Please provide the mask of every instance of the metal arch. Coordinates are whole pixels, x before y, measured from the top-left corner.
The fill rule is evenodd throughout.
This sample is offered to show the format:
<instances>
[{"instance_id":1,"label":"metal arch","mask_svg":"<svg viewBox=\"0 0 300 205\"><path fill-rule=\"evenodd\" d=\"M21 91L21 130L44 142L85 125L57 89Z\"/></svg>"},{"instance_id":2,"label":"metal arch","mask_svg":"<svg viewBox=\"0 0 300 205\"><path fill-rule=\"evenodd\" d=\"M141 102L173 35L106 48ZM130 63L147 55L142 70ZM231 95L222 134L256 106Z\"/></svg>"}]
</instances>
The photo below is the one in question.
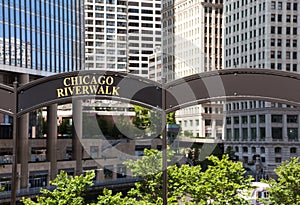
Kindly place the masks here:
<instances>
[{"instance_id":1,"label":"metal arch","mask_svg":"<svg viewBox=\"0 0 300 205\"><path fill-rule=\"evenodd\" d=\"M173 111L190 106L206 102L223 100L224 101L230 101L250 99L254 99L275 102L280 102L296 106L300 106L300 80L300 74L296 73L266 69L225 69L227 70L222 70L192 75L166 84L167 95L166 110L167 113ZM190 93L184 92L188 89Z\"/></svg>"},{"instance_id":2,"label":"metal arch","mask_svg":"<svg viewBox=\"0 0 300 205\"><path fill-rule=\"evenodd\" d=\"M118 96L98 95L74 96L80 98L111 99L141 105L153 109L162 110L162 89L166 91L166 105L165 109L166 113L190 106L202 103L221 100L226 101L253 99L276 102L280 102L296 106L300 106L300 95L298 94L300 87L300 74L291 72L282 71L267 69L244 69L227 69L197 74L185 77L163 85L154 81L125 73L95 70L79 71L54 75L36 80L19 87L17 90L17 102L14 102L14 88L0 84L0 90L1 102L0 111L11 116L15 114L19 116L35 109L55 103L64 103L71 102L74 97L67 96L59 99L56 96L56 88L62 86L62 79L68 77L89 74L114 76L119 79L118 84L123 86L123 93Z\"/></svg>"}]
</instances>

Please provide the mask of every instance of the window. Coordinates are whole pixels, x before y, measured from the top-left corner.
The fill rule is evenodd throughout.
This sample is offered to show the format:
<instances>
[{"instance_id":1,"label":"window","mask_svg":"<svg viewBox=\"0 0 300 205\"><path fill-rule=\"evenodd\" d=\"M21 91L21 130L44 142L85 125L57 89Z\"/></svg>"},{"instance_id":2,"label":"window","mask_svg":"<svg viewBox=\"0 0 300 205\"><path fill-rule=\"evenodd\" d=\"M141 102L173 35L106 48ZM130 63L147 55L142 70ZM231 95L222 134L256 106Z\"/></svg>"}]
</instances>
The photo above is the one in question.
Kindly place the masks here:
<instances>
[{"instance_id":1,"label":"window","mask_svg":"<svg viewBox=\"0 0 300 205\"><path fill-rule=\"evenodd\" d=\"M287 123L298 123L298 116L296 115L287 115Z\"/></svg>"},{"instance_id":2,"label":"window","mask_svg":"<svg viewBox=\"0 0 300 205\"><path fill-rule=\"evenodd\" d=\"M279 27L277 29L277 34L282 34L282 29L283 28Z\"/></svg>"},{"instance_id":3,"label":"window","mask_svg":"<svg viewBox=\"0 0 300 205\"><path fill-rule=\"evenodd\" d=\"M247 124L248 123L248 119L247 116L242 116L242 124Z\"/></svg>"},{"instance_id":4,"label":"window","mask_svg":"<svg viewBox=\"0 0 300 205\"><path fill-rule=\"evenodd\" d=\"M281 157L276 157L275 160L276 163L281 163L282 159L281 161Z\"/></svg>"},{"instance_id":5,"label":"window","mask_svg":"<svg viewBox=\"0 0 300 205\"><path fill-rule=\"evenodd\" d=\"M266 136L266 132L265 127L261 127L259 128L260 134L260 140L263 141L264 141Z\"/></svg>"},{"instance_id":6,"label":"window","mask_svg":"<svg viewBox=\"0 0 300 205\"><path fill-rule=\"evenodd\" d=\"M236 128L234 130L234 141L239 141L239 130L240 129Z\"/></svg>"},{"instance_id":7,"label":"window","mask_svg":"<svg viewBox=\"0 0 300 205\"><path fill-rule=\"evenodd\" d=\"M282 10L282 2L277 2L278 4L278 10Z\"/></svg>"},{"instance_id":8,"label":"window","mask_svg":"<svg viewBox=\"0 0 300 205\"><path fill-rule=\"evenodd\" d=\"M290 35L291 31L290 33L290 27L287 27L286 30L286 34L289 35Z\"/></svg>"},{"instance_id":9,"label":"window","mask_svg":"<svg viewBox=\"0 0 300 205\"><path fill-rule=\"evenodd\" d=\"M278 14L277 19L278 22L282 22L282 15L280 14Z\"/></svg>"},{"instance_id":10,"label":"window","mask_svg":"<svg viewBox=\"0 0 300 205\"><path fill-rule=\"evenodd\" d=\"M250 118L250 122L252 123L256 123L256 115L251 115Z\"/></svg>"},{"instance_id":11,"label":"window","mask_svg":"<svg viewBox=\"0 0 300 205\"><path fill-rule=\"evenodd\" d=\"M248 129L246 128L242 128L242 137L243 141L247 141L248 137Z\"/></svg>"},{"instance_id":12,"label":"window","mask_svg":"<svg viewBox=\"0 0 300 205\"><path fill-rule=\"evenodd\" d=\"M251 147L251 151L252 153L256 153L256 147Z\"/></svg>"},{"instance_id":13,"label":"window","mask_svg":"<svg viewBox=\"0 0 300 205\"><path fill-rule=\"evenodd\" d=\"M226 124L231 124L231 117L226 117Z\"/></svg>"},{"instance_id":14,"label":"window","mask_svg":"<svg viewBox=\"0 0 300 205\"><path fill-rule=\"evenodd\" d=\"M287 132L288 140L291 141L298 140L298 128L287 128Z\"/></svg>"},{"instance_id":15,"label":"window","mask_svg":"<svg viewBox=\"0 0 300 205\"><path fill-rule=\"evenodd\" d=\"M297 148L295 147L291 147L290 149L290 153L293 154L297 153Z\"/></svg>"},{"instance_id":16,"label":"window","mask_svg":"<svg viewBox=\"0 0 300 205\"><path fill-rule=\"evenodd\" d=\"M283 139L282 136L282 128L280 127L272 127L272 138L275 140L282 140Z\"/></svg>"},{"instance_id":17,"label":"window","mask_svg":"<svg viewBox=\"0 0 300 205\"><path fill-rule=\"evenodd\" d=\"M277 2L273 1L271 3L271 9L274 10L276 9L276 3Z\"/></svg>"},{"instance_id":18,"label":"window","mask_svg":"<svg viewBox=\"0 0 300 205\"><path fill-rule=\"evenodd\" d=\"M271 40L271 46L275 46L275 39L273 37Z\"/></svg>"},{"instance_id":19,"label":"window","mask_svg":"<svg viewBox=\"0 0 300 205\"><path fill-rule=\"evenodd\" d=\"M293 59L297 59L297 52L293 52Z\"/></svg>"},{"instance_id":20,"label":"window","mask_svg":"<svg viewBox=\"0 0 300 205\"><path fill-rule=\"evenodd\" d=\"M275 146L274 151L276 154L280 154L282 149L280 148L282 147L276 147Z\"/></svg>"},{"instance_id":21,"label":"window","mask_svg":"<svg viewBox=\"0 0 300 205\"><path fill-rule=\"evenodd\" d=\"M274 123L282 123L282 115L272 115L271 118L271 122Z\"/></svg>"},{"instance_id":22,"label":"window","mask_svg":"<svg viewBox=\"0 0 300 205\"><path fill-rule=\"evenodd\" d=\"M259 115L259 123L265 123L265 115Z\"/></svg>"},{"instance_id":23,"label":"window","mask_svg":"<svg viewBox=\"0 0 300 205\"><path fill-rule=\"evenodd\" d=\"M261 153L265 153L265 147L261 147L260 150Z\"/></svg>"},{"instance_id":24,"label":"window","mask_svg":"<svg viewBox=\"0 0 300 205\"><path fill-rule=\"evenodd\" d=\"M234 117L234 124L239 124L239 117Z\"/></svg>"},{"instance_id":25,"label":"window","mask_svg":"<svg viewBox=\"0 0 300 205\"><path fill-rule=\"evenodd\" d=\"M231 140L232 136L231 129L226 129L226 134L227 140Z\"/></svg>"},{"instance_id":26,"label":"window","mask_svg":"<svg viewBox=\"0 0 300 205\"><path fill-rule=\"evenodd\" d=\"M248 151L248 147L243 147L242 149L244 153L247 153Z\"/></svg>"},{"instance_id":27,"label":"window","mask_svg":"<svg viewBox=\"0 0 300 205\"><path fill-rule=\"evenodd\" d=\"M251 141L256 141L256 136L257 136L256 132L256 128L251 128Z\"/></svg>"}]
</instances>

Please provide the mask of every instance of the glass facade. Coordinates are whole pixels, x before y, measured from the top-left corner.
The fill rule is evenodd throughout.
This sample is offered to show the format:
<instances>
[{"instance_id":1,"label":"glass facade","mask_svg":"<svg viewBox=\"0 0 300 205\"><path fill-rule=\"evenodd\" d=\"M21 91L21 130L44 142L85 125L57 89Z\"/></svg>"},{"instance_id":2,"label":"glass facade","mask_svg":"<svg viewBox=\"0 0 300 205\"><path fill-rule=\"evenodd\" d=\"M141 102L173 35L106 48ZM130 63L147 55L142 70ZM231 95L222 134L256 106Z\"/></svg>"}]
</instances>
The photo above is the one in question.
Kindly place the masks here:
<instances>
[{"instance_id":1,"label":"glass facade","mask_svg":"<svg viewBox=\"0 0 300 205\"><path fill-rule=\"evenodd\" d=\"M0 65L2 64L29 69L36 71L44 71L41 73L52 73L67 72L82 69L82 63L84 59L82 35L82 8L80 0L0 0Z\"/></svg>"}]
</instances>

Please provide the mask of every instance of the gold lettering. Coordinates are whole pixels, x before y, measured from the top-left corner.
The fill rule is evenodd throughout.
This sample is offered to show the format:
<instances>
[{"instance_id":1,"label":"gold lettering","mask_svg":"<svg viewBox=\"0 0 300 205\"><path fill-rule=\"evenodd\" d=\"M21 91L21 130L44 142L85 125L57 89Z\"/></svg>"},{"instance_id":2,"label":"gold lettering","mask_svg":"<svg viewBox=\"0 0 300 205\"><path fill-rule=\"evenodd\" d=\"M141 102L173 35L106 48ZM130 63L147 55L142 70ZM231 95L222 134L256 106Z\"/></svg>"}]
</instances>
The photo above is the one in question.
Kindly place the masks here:
<instances>
[{"instance_id":1,"label":"gold lettering","mask_svg":"<svg viewBox=\"0 0 300 205\"><path fill-rule=\"evenodd\" d=\"M103 85L105 84L105 76L99 76L98 79L98 84Z\"/></svg>"},{"instance_id":2,"label":"gold lettering","mask_svg":"<svg viewBox=\"0 0 300 205\"><path fill-rule=\"evenodd\" d=\"M93 76L90 82L90 84L97 84L97 81L95 76Z\"/></svg>"},{"instance_id":3,"label":"gold lettering","mask_svg":"<svg viewBox=\"0 0 300 205\"><path fill-rule=\"evenodd\" d=\"M78 81L78 77L72 77L71 80L72 84L71 82L71 85L77 85Z\"/></svg>"},{"instance_id":4,"label":"gold lettering","mask_svg":"<svg viewBox=\"0 0 300 205\"><path fill-rule=\"evenodd\" d=\"M109 90L110 87L109 86L105 86L106 88L106 92L105 93L106 95L110 95L111 93Z\"/></svg>"},{"instance_id":5,"label":"gold lettering","mask_svg":"<svg viewBox=\"0 0 300 205\"><path fill-rule=\"evenodd\" d=\"M98 89L98 93L96 94L101 95L105 94L103 87L104 86L100 86Z\"/></svg>"},{"instance_id":6,"label":"gold lettering","mask_svg":"<svg viewBox=\"0 0 300 205\"><path fill-rule=\"evenodd\" d=\"M65 96L62 88L58 88L60 89L57 89L57 96L58 98L63 97Z\"/></svg>"},{"instance_id":7,"label":"gold lettering","mask_svg":"<svg viewBox=\"0 0 300 205\"><path fill-rule=\"evenodd\" d=\"M91 94L96 94L97 92L98 86L94 85L89 85L90 90Z\"/></svg>"},{"instance_id":8,"label":"gold lettering","mask_svg":"<svg viewBox=\"0 0 300 205\"><path fill-rule=\"evenodd\" d=\"M82 86L82 94L85 95L89 95L88 88L90 88L86 85L84 86Z\"/></svg>"},{"instance_id":9,"label":"gold lettering","mask_svg":"<svg viewBox=\"0 0 300 205\"><path fill-rule=\"evenodd\" d=\"M119 95L118 91L120 87L113 86L112 89L113 87L112 94L112 95L119 96Z\"/></svg>"},{"instance_id":10,"label":"gold lettering","mask_svg":"<svg viewBox=\"0 0 300 205\"><path fill-rule=\"evenodd\" d=\"M83 79L83 84L89 84L88 80L87 82L87 77L89 80L90 76L88 75L86 76L84 76Z\"/></svg>"},{"instance_id":11,"label":"gold lettering","mask_svg":"<svg viewBox=\"0 0 300 205\"><path fill-rule=\"evenodd\" d=\"M70 81L69 83L70 79L71 78L64 78L63 82L64 86L68 87L69 85L70 87Z\"/></svg>"},{"instance_id":12,"label":"gold lettering","mask_svg":"<svg viewBox=\"0 0 300 205\"><path fill-rule=\"evenodd\" d=\"M67 87L66 89L65 87L65 92L67 96L75 94L74 93L73 87ZM69 95L68 93L69 90Z\"/></svg>"},{"instance_id":13,"label":"gold lettering","mask_svg":"<svg viewBox=\"0 0 300 205\"><path fill-rule=\"evenodd\" d=\"M81 90L81 86L75 86L75 94L77 95L82 94Z\"/></svg>"},{"instance_id":14,"label":"gold lettering","mask_svg":"<svg viewBox=\"0 0 300 205\"><path fill-rule=\"evenodd\" d=\"M114 78L112 76L108 76L106 79L106 84L108 85L112 85L114 82Z\"/></svg>"}]
</instances>

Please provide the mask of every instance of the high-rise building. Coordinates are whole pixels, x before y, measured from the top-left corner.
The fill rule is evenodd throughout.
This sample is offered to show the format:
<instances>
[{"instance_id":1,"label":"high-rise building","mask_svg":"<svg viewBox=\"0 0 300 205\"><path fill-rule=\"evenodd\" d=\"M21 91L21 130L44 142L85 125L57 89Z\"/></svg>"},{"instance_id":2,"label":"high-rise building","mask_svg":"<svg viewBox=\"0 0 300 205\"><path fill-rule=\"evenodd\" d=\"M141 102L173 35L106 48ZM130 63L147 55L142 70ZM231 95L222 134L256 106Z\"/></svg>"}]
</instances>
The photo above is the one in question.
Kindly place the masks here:
<instances>
[{"instance_id":1,"label":"high-rise building","mask_svg":"<svg viewBox=\"0 0 300 205\"><path fill-rule=\"evenodd\" d=\"M294 72L299 72L299 40L298 36L299 30L299 0L291 0L271 1L263 0L259 1L251 0L226 0L224 4L224 68L259 68L280 70ZM259 178L267 175L272 176L274 168L284 161L293 156L299 156L299 134L300 117L299 108L274 102L266 102L251 100L253 101L228 102L225 107L226 112L225 129L225 149L229 149L235 152L237 159L241 161Z\"/></svg>"},{"instance_id":2,"label":"high-rise building","mask_svg":"<svg viewBox=\"0 0 300 205\"><path fill-rule=\"evenodd\" d=\"M82 41L83 40L81 24L82 18L80 12L81 8L80 1L74 1L70 0L62 1L46 1L35 0L31 1L1 1L0 4L0 57L1 71L19 74L24 73L39 76L46 76L55 73L78 70L82 69L84 52Z\"/></svg>"},{"instance_id":3,"label":"high-rise building","mask_svg":"<svg viewBox=\"0 0 300 205\"><path fill-rule=\"evenodd\" d=\"M153 53L155 48L161 44L161 2L156 0L152 0L145 2L134 0L127 1L123 0L85 0L85 20L86 54L86 69L96 69L120 71L127 72L145 77L148 77L148 56Z\"/></svg>"},{"instance_id":4,"label":"high-rise building","mask_svg":"<svg viewBox=\"0 0 300 205\"><path fill-rule=\"evenodd\" d=\"M15 0L2 0L0 3L0 83L11 86L15 80L20 84L25 84L32 80L57 73L79 70L84 69L84 40L82 23L83 19L83 2L80 0L66 0L62 1L46 0L29 0L25 1ZM50 166L49 157L46 153L47 141L46 137L43 137L37 141L33 139L37 134L38 130L34 129L41 125L41 121L33 121L29 114L25 114L18 119L19 125L18 129L17 140L20 146L17 148L18 152L17 170L18 176L16 184L18 188L25 188L49 185L50 173ZM12 118L0 113L0 187L7 191L11 190L13 151Z\"/></svg>"},{"instance_id":5,"label":"high-rise building","mask_svg":"<svg viewBox=\"0 0 300 205\"><path fill-rule=\"evenodd\" d=\"M211 1L197 0L190 1L184 0L176 0L174 1L163 1L163 55L163 70L167 72L166 76L168 80L180 78L197 73L215 70L222 69L222 18L223 8L222 1L216 0ZM221 139L222 133L222 104L215 102L194 106L186 108L176 111L176 120L181 126L182 133L187 136L207 138L216 138Z\"/></svg>"}]
</instances>

